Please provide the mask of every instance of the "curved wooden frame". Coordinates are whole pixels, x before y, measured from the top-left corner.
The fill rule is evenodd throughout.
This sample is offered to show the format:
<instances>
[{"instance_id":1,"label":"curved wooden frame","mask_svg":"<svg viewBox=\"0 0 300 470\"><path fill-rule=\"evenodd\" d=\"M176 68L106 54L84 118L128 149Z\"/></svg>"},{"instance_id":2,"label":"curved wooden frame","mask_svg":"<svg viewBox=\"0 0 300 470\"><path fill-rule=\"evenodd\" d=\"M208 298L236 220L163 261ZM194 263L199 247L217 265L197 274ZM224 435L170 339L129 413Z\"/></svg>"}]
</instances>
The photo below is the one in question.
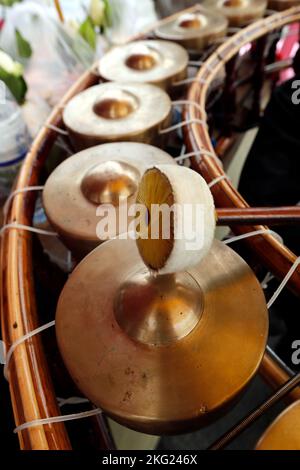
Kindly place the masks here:
<instances>
[{"instance_id":1,"label":"curved wooden frame","mask_svg":"<svg viewBox=\"0 0 300 470\"><path fill-rule=\"evenodd\" d=\"M216 49L201 66L189 91L187 99L200 104L200 108L190 105L186 107L185 118L189 120L199 119L205 122L207 117L205 111L206 100L209 87L212 82L224 65L238 53L241 47L271 32L275 29L300 20L300 7L294 7L287 10L259 20L245 28L230 38ZM283 278L296 260L296 256L268 232L243 241L253 250L263 264L279 279ZM244 210L248 211L249 206L228 179L223 179L211 189L217 207L235 208L239 214ZM207 150L217 156L211 142L208 127L194 122L185 128L185 136L188 152ZM192 164L194 169L200 172L205 179L209 183L216 178L225 174L223 169L216 160L206 155L204 151L200 159L193 158ZM278 387L288 380L288 374L266 353L260 369L261 374L273 386ZM300 267L298 267L289 281L289 287L295 294L300 295ZM241 225L236 224L231 226L232 231L238 235L248 232L261 229L267 227L259 226L243 226L243 221L241 216ZM298 387L290 396L292 400L300 397L300 391ZM279 208L275 208L269 211L270 218Z\"/></svg>"},{"instance_id":2,"label":"curved wooden frame","mask_svg":"<svg viewBox=\"0 0 300 470\"><path fill-rule=\"evenodd\" d=\"M39 326L34 289L32 254L32 236L28 231L11 229L3 233L1 248L1 316L2 336L7 348L17 340ZM60 415L40 335L36 335L18 346L11 359L9 370L9 376L14 378L9 383L13 409L16 426L34 420ZM42 167L52 146L57 138L57 133L52 126L62 127L62 111L67 102L74 96L99 81L94 65L78 80L55 108L35 139L22 166L15 186L15 190L27 187L37 185ZM56 423L32 427L18 433L21 449L28 450L69 450L71 446L64 423ZM37 196L35 192L19 193L13 198L8 212L5 217L4 224L16 222L20 224L31 225L35 201ZM182 13L180 12L152 26L149 32L159 24ZM106 432L103 431L104 442L108 445ZM186 12L193 11L197 6L183 10Z\"/></svg>"},{"instance_id":3,"label":"curved wooden frame","mask_svg":"<svg viewBox=\"0 0 300 470\"><path fill-rule=\"evenodd\" d=\"M1 249L2 272L1 281L1 315L3 339L8 347L19 338L39 326L34 290L32 252L32 235L24 230L11 229L4 232ZM10 365L10 389L16 425L33 420L60 415L40 335L36 336L18 346L13 355ZM57 136L56 131L48 125L60 127L62 123L62 108L74 95L99 81L93 70L88 70L71 89L53 112L36 138L24 162L15 189L38 185L40 171ZM246 28L223 44L206 62L212 68L211 73L205 65L199 72L198 77L206 79L205 85L195 84L190 88L189 99L198 101L204 108L207 89L209 84L221 66L220 53L225 61L236 54L241 45L262 35L277 27L300 19L300 8L294 8L286 12L261 20ZM19 434L21 449L71 449L64 423L30 427ZM282 277L293 263L295 256L269 235L264 235L248 241L251 247L255 249L263 261L277 276ZM31 226L36 193L28 192L15 195L4 223L17 223ZM245 202L229 182L222 181L212 189L217 205L230 208L234 207L242 209L247 206ZM208 133L204 127L193 125L186 129L186 137L190 150L196 150L203 147L213 151ZM266 354L261 371L267 370L269 379L276 387L287 379L289 375ZM204 157L201 163L194 162L194 166L209 181L222 174L222 169L211 159ZM299 291L300 275L298 270L290 281L294 289ZM204 118L195 108L185 110L189 118ZM242 233L249 228L234 226L236 233ZM299 391L293 391L293 398L300 397Z\"/></svg>"},{"instance_id":4,"label":"curved wooden frame","mask_svg":"<svg viewBox=\"0 0 300 470\"><path fill-rule=\"evenodd\" d=\"M278 13L258 21L243 29L223 44L206 60L194 80L196 80L190 88L187 100L198 102L204 111L205 108L207 91L213 80L224 65L228 61L237 54L241 47L252 41L257 39L270 32L275 28L300 20L300 7L296 7L282 13ZM270 234L266 234L247 239L247 244L254 249L262 261L274 274L280 278L284 276L296 259L295 255ZM250 207L227 178L217 184L213 186L212 190L217 207L234 207L240 209ZM215 153L209 134L208 127L193 123L186 127L185 136L189 151L198 151L202 149ZM193 159L193 167L204 176L208 183L214 179L225 174L223 170L216 160L204 154L200 162ZM206 114L194 106L189 106L186 111L187 119L199 119L206 121ZM292 277L289 284L298 295L300 295L300 267ZM231 230L239 234L263 228L262 226L244 227L234 225Z\"/></svg>"},{"instance_id":5,"label":"curved wooden frame","mask_svg":"<svg viewBox=\"0 0 300 470\"><path fill-rule=\"evenodd\" d=\"M36 308L33 279L31 244L31 234L25 231L11 229L4 232L2 241L1 258L2 277L1 282L1 294L2 329L3 339L8 347L19 338L39 326ZM14 378L10 383L10 389L16 426L28 421L59 415L60 413L51 380L40 336L36 336L20 345L15 351L11 360L9 375ZM89 70L73 87L65 97L61 103L53 112L35 140L29 152L21 169L15 189L37 185L40 171L50 149L56 139L57 133L46 126L49 124L60 127L62 123L61 114L64 105L75 95L86 88L96 83L97 77ZM68 436L63 423L33 427L18 434L22 449L66 450L71 448ZM26 225L31 225L34 205L36 195L30 192L14 196L9 212L6 217L5 223L17 222Z\"/></svg>"}]
</instances>

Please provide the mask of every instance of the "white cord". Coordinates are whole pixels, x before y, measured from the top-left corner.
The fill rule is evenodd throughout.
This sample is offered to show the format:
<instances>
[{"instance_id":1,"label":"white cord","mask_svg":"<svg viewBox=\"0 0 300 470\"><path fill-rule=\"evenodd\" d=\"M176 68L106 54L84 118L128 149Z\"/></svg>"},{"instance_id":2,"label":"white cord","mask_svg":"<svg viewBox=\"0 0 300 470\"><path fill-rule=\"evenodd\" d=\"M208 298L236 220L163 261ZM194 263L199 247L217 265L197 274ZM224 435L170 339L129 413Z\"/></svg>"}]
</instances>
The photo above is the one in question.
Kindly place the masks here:
<instances>
[{"instance_id":1,"label":"white cord","mask_svg":"<svg viewBox=\"0 0 300 470\"><path fill-rule=\"evenodd\" d=\"M45 124L45 126L43 126L54 131L61 135L66 136L68 136L68 131L61 129L58 127L54 125L50 124Z\"/></svg>"},{"instance_id":2,"label":"white cord","mask_svg":"<svg viewBox=\"0 0 300 470\"><path fill-rule=\"evenodd\" d=\"M44 186L29 186L31 187L26 187L19 189L17 189L12 192L11 193L7 199L3 207L3 211L4 215L6 215L10 204L13 198L17 195L25 192L34 191L40 191L44 189Z\"/></svg>"},{"instance_id":3,"label":"white cord","mask_svg":"<svg viewBox=\"0 0 300 470\"><path fill-rule=\"evenodd\" d=\"M192 124L199 124L207 127L207 125L206 121L199 119L194 118L194 119L187 120L176 124L167 128L160 130L159 132L161 135L166 134L175 130L186 126Z\"/></svg>"},{"instance_id":4,"label":"white cord","mask_svg":"<svg viewBox=\"0 0 300 470\"><path fill-rule=\"evenodd\" d=\"M11 346L5 356L4 376L8 381L8 368L9 362L13 353L17 346L33 336L48 328L54 326L55 320L34 330L17 339ZM25 230L31 232L49 236L58 236L56 232L48 231L44 230L14 222L3 226L0 231L0 236L8 229L18 229ZM6 202L6 208L14 196L22 192L34 190L39 190L43 189L43 186L39 186L35 187L30 187L24 188L14 191Z\"/></svg>"},{"instance_id":5,"label":"white cord","mask_svg":"<svg viewBox=\"0 0 300 470\"><path fill-rule=\"evenodd\" d=\"M43 331L54 326L56 321L52 321L35 329L22 336L15 341L10 347L8 351L5 356L5 362L4 369L3 374L4 372L4 376L8 381L8 368L12 355L17 347L25 341L29 339Z\"/></svg>"},{"instance_id":6,"label":"white cord","mask_svg":"<svg viewBox=\"0 0 300 470\"><path fill-rule=\"evenodd\" d=\"M208 182L208 187L211 188L215 185L219 183L221 181L226 179L229 180L229 177L225 174L223 175L221 175L212 180L209 184Z\"/></svg>"},{"instance_id":7,"label":"white cord","mask_svg":"<svg viewBox=\"0 0 300 470\"><path fill-rule=\"evenodd\" d=\"M17 433L29 428L42 425L56 423L63 422L80 419L98 415L98 414L102 414L102 410L99 408L79 413L77 413L61 416L52 417L30 421L22 424L16 427L13 432Z\"/></svg>"},{"instance_id":8,"label":"white cord","mask_svg":"<svg viewBox=\"0 0 300 470\"><path fill-rule=\"evenodd\" d=\"M214 71L213 67L206 61L202 61L201 68L206 68L210 73Z\"/></svg>"},{"instance_id":9,"label":"white cord","mask_svg":"<svg viewBox=\"0 0 300 470\"><path fill-rule=\"evenodd\" d=\"M56 141L55 145L66 152L68 155L69 156L73 155L74 153L71 148L67 145L66 145L65 141L62 140L64 139L58 138Z\"/></svg>"},{"instance_id":10,"label":"white cord","mask_svg":"<svg viewBox=\"0 0 300 470\"><path fill-rule=\"evenodd\" d=\"M14 222L9 224L5 224L0 231L0 237L2 236L5 230L10 229L19 229L43 235L52 236L58 236L57 232L49 231L45 230L17 223L18 222ZM17 189L10 194L5 203L3 209L4 216L6 216L10 204L13 198L17 195L25 192L34 191L40 191L44 189L44 186L32 186L28 187Z\"/></svg>"},{"instance_id":11,"label":"white cord","mask_svg":"<svg viewBox=\"0 0 300 470\"><path fill-rule=\"evenodd\" d=\"M172 101L172 106L183 105L187 105L196 106L194 107L200 111L200 113L201 113L206 117L207 114L205 110L201 105L194 101L190 100L175 100L177 101Z\"/></svg>"},{"instance_id":12,"label":"white cord","mask_svg":"<svg viewBox=\"0 0 300 470\"><path fill-rule=\"evenodd\" d=\"M191 60L187 63L191 66L199 67L203 65L206 62L201 60L197 61Z\"/></svg>"},{"instance_id":13,"label":"white cord","mask_svg":"<svg viewBox=\"0 0 300 470\"><path fill-rule=\"evenodd\" d=\"M182 155L179 156L174 159L175 161L180 162L184 160L185 159L192 157L199 157L197 160L199 163L201 160L200 156L201 158L204 154L205 155L212 158L223 168L223 165L220 159L212 152L205 149L200 149L197 151L189 152L189 153Z\"/></svg>"},{"instance_id":14,"label":"white cord","mask_svg":"<svg viewBox=\"0 0 300 470\"><path fill-rule=\"evenodd\" d=\"M267 273L264 279L262 280L261 285L262 289L267 289L268 285L269 282L275 278L275 277L271 272L267 272Z\"/></svg>"},{"instance_id":15,"label":"white cord","mask_svg":"<svg viewBox=\"0 0 300 470\"><path fill-rule=\"evenodd\" d=\"M201 78L199 79L196 77L190 77L173 83L173 86L179 86L192 83L197 83L205 85L206 84L206 80Z\"/></svg>"},{"instance_id":16,"label":"white cord","mask_svg":"<svg viewBox=\"0 0 300 470\"><path fill-rule=\"evenodd\" d=\"M270 309L292 276L300 263L300 255L295 261L286 275L279 286L276 290L273 295L270 299L267 304L267 308ZM231 238L223 241L224 244L228 244L239 240L260 234L265 233L270 233L277 238L280 236L272 230L268 229L262 229L257 231L252 232ZM268 273L262 283L262 288L265 288L265 283L271 279L272 274Z\"/></svg>"},{"instance_id":17,"label":"white cord","mask_svg":"<svg viewBox=\"0 0 300 470\"><path fill-rule=\"evenodd\" d=\"M284 287L285 287L289 280L292 276L300 263L300 257L298 257L288 272L279 286L267 304L268 309L271 307L280 294Z\"/></svg>"},{"instance_id":18,"label":"white cord","mask_svg":"<svg viewBox=\"0 0 300 470\"><path fill-rule=\"evenodd\" d=\"M275 14L279 12L278 11L270 9L266 9L265 12L265 14L271 15L270 16Z\"/></svg>"},{"instance_id":19,"label":"white cord","mask_svg":"<svg viewBox=\"0 0 300 470\"><path fill-rule=\"evenodd\" d=\"M17 433L29 428L41 425L56 423L85 418L97 415L103 412L98 408L93 410L61 416L52 417L40 419L29 421L18 426L14 429L14 433ZM42 332L43 331L52 327L55 325L55 320L44 325L39 327L32 331L19 338L12 344L8 351L6 355L6 361L4 367L4 376L8 381L8 367L13 353L17 347L25 341ZM83 398L75 397L71 397L67 399L58 399L59 407L63 406L67 404L73 404L86 403L90 401Z\"/></svg>"},{"instance_id":20,"label":"white cord","mask_svg":"<svg viewBox=\"0 0 300 470\"><path fill-rule=\"evenodd\" d=\"M183 143L181 148L180 155L179 157L184 155L186 150L186 145Z\"/></svg>"},{"instance_id":21,"label":"white cord","mask_svg":"<svg viewBox=\"0 0 300 470\"><path fill-rule=\"evenodd\" d=\"M72 253L69 249L67 252L67 272L70 273L71 273L73 269L73 264Z\"/></svg>"},{"instance_id":22,"label":"white cord","mask_svg":"<svg viewBox=\"0 0 300 470\"><path fill-rule=\"evenodd\" d=\"M56 232L48 231L40 229L34 227L16 223L11 223L3 226L0 231L0 236L2 236L5 230L10 229L18 229L43 235L52 236L53 236L57 237L58 235Z\"/></svg>"},{"instance_id":23,"label":"white cord","mask_svg":"<svg viewBox=\"0 0 300 470\"><path fill-rule=\"evenodd\" d=\"M231 36L222 36L224 37L217 38L214 40L214 44L222 44L227 41L227 40L231 38Z\"/></svg>"},{"instance_id":24,"label":"white cord","mask_svg":"<svg viewBox=\"0 0 300 470\"><path fill-rule=\"evenodd\" d=\"M273 230L267 229L261 229L256 231L248 232L248 233L236 236L233 237L226 240L223 240L223 243L226 244L226 245L240 240L251 237L261 234L269 233L273 235L279 235L277 234Z\"/></svg>"},{"instance_id":25,"label":"white cord","mask_svg":"<svg viewBox=\"0 0 300 470\"><path fill-rule=\"evenodd\" d=\"M233 33L234 34L238 32L243 28L239 27L229 27L228 30L229 33Z\"/></svg>"},{"instance_id":26,"label":"white cord","mask_svg":"<svg viewBox=\"0 0 300 470\"><path fill-rule=\"evenodd\" d=\"M91 402L88 399L80 397L73 397L65 398L67 399L57 397L57 399L59 407L62 407L66 405L73 405L89 403Z\"/></svg>"}]
</instances>

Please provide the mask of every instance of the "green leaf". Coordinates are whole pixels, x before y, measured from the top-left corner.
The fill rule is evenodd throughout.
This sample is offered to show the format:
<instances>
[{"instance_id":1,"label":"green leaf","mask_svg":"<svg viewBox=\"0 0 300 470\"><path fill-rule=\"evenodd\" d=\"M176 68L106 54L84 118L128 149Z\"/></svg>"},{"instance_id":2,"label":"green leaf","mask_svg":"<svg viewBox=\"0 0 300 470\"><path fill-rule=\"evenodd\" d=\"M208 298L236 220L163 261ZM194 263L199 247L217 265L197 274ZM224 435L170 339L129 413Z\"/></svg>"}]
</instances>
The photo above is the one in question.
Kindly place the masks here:
<instances>
[{"instance_id":1,"label":"green leaf","mask_svg":"<svg viewBox=\"0 0 300 470\"><path fill-rule=\"evenodd\" d=\"M92 22L90 18L88 17L81 25L79 29L79 33L83 38L90 46L94 51L96 48L96 33Z\"/></svg>"},{"instance_id":2,"label":"green leaf","mask_svg":"<svg viewBox=\"0 0 300 470\"><path fill-rule=\"evenodd\" d=\"M105 10L103 26L105 28L112 26L112 13L111 6L109 0L103 0L105 5Z\"/></svg>"},{"instance_id":3,"label":"green leaf","mask_svg":"<svg viewBox=\"0 0 300 470\"><path fill-rule=\"evenodd\" d=\"M21 34L17 28L15 31L17 46L18 52L21 58L30 58L32 54L32 49L30 44Z\"/></svg>"},{"instance_id":4,"label":"green leaf","mask_svg":"<svg viewBox=\"0 0 300 470\"><path fill-rule=\"evenodd\" d=\"M19 104L21 104L24 102L27 90L27 85L23 77L21 76L15 76L11 74L10 75L7 71L0 67L0 79L4 82L11 92Z\"/></svg>"},{"instance_id":5,"label":"green leaf","mask_svg":"<svg viewBox=\"0 0 300 470\"><path fill-rule=\"evenodd\" d=\"M0 5L7 6L11 6L15 3L19 3L23 0L0 0Z\"/></svg>"}]
</instances>

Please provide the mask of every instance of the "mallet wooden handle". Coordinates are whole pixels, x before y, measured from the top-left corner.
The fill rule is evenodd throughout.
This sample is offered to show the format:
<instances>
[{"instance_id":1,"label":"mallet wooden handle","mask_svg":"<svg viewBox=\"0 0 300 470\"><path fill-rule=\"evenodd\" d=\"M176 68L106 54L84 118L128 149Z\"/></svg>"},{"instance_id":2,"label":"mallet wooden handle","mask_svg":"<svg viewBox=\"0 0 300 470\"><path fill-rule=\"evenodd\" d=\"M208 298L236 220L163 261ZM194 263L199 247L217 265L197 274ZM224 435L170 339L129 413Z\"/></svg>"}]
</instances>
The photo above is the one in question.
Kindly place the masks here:
<instances>
[{"instance_id":1,"label":"mallet wooden handle","mask_svg":"<svg viewBox=\"0 0 300 470\"><path fill-rule=\"evenodd\" d=\"M287 206L285 207L259 207L255 208L251 207L242 209L236 208L224 208L216 209L217 215L217 225L251 225L255 224L259 225L261 224L272 225L300 224L300 206Z\"/></svg>"}]
</instances>

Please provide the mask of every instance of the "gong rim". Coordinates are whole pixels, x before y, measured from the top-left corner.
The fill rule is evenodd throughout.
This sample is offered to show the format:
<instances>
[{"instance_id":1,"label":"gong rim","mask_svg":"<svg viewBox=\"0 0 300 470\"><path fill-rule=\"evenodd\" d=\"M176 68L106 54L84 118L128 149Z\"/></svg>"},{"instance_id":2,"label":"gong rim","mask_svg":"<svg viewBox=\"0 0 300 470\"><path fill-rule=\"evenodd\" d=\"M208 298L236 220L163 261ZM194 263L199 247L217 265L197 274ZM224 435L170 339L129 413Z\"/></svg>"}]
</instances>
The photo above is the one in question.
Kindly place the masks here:
<instances>
[{"instance_id":1,"label":"gong rim","mask_svg":"<svg viewBox=\"0 0 300 470\"><path fill-rule=\"evenodd\" d=\"M225 35L228 27L228 21L224 15L217 11L201 6L193 13L180 15L161 25L155 29L155 36L161 39L175 41L187 48L193 50L201 50L217 38ZM196 17L201 25L199 28L183 28L179 26L181 22L188 15L192 17Z\"/></svg>"},{"instance_id":2,"label":"gong rim","mask_svg":"<svg viewBox=\"0 0 300 470\"><path fill-rule=\"evenodd\" d=\"M230 26L243 26L253 21L262 17L267 7L267 0L241 0L241 5L237 6L227 6L224 0L206 0L204 4L207 8L210 8L223 14L228 20Z\"/></svg>"},{"instance_id":3,"label":"gong rim","mask_svg":"<svg viewBox=\"0 0 300 470\"><path fill-rule=\"evenodd\" d=\"M187 70L189 58L187 51L181 46L175 43L169 41L155 40L140 40L128 44L115 47L101 58L98 67L99 74L106 80L113 81L130 81L135 82L150 83L165 89L170 88L175 81L185 78ZM139 54L149 54L154 60L153 66L145 70L137 70L128 66L127 63L129 58Z\"/></svg>"},{"instance_id":4,"label":"gong rim","mask_svg":"<svg viewBox=\"0 0 300 470\"><path fill-rule=\"evenodd\" d=\"M180 340L161 346L144 344L129 337L116 321L114 310L114 300L117 288L137 271L147 271L139 257L134 240L113 240L104 243L83 260L70 277L58 302L56 318L56 333L59 347L66 366L77 385L90 400L119 422L139 431L155 434L181 432L201 426L211 418L225 410L242 391L257 371L264 353L267 338L268 318L265 300L259 283L246 263L232 250L220 242L215 242L211 251L198 267L187 271L196 280L204 294L204 308L199 322L189 334ZM118 260L118 266L112 269L112 257ZM234 295L227 295L235 289ZM239 311L243 304L243 314Z\"/></svg>"},{"instance_id":5,"label":"gong rim","mask_svg":"<svg viewBox=\"0 0 300 470\"><path fill-rule=\"evenodd\" d=\"M124 163L134 168L137 173L136 190L127 199L128 208L135 202L138 183L146 169L150 166L164 163L177 165L171 156L162 150L147 144L128 142L118 142L96 146L82 151L70 157L61 163L51 174L46 182L43 192L43 205L48 218L52 226L60 235L64 242L78 258L88 253L103 241L97 235L96 230L101 218L95 211L101 204L92 202L82 193L82 182L90 169L107 162L113 162ZM117 214L120 207L116 207Z\"/></svg>"},{"instance_id":6,"label":"gong rim","mask_svg":"<svg viewBox=\"0 0 300 470\"><path fill-rule=\"evenodd\" d=\"M80 93L70 100L63 112L63 121L69 131L74 144L78 150L103 143L119 141L133 141L149 143L158 135L159 130L169 123L171 114L171 99L165 91L151 84L142 83L108 82L93 86ZM115 113L110 116L110 111ZM116 113L121 111L120 116Z\"/></svg>"},{"instance_id":7,"label":"gong rim","mask_svg":"<svg viewBox=\"0 0 300 470\"><path fill-rule=\"evenodd\" d=\"M263 435L256 446L256 450L300 450L300 401L297 401L290 406L280 414L268 428Z\"/></svg>"}]
</instances>

